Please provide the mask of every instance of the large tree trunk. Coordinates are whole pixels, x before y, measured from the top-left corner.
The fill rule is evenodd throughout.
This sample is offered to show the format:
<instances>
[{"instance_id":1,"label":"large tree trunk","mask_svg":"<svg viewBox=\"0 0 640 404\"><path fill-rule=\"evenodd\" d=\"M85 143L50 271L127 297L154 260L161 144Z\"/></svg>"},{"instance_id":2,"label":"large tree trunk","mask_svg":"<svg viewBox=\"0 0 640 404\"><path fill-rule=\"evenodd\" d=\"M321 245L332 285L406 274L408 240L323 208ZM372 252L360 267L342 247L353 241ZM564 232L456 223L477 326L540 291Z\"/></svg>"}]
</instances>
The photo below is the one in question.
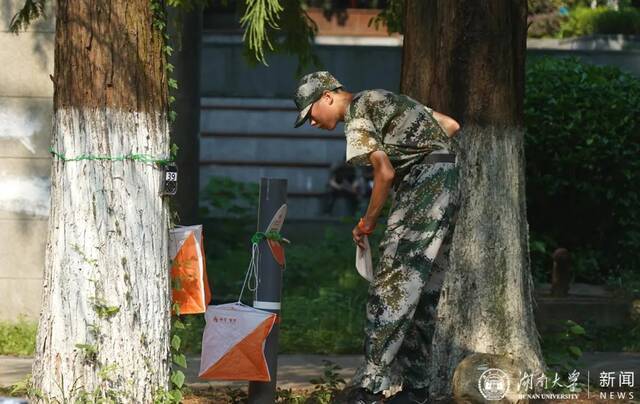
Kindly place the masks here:
<instances>
[{"instance_id":1,"label":"large tree trunk","mask_svg":"<svg viewBox=\"0 0 640 404\"><path fill-rule=\"evenodd\" d=\"M474 352L499 355L516 360L522 367L521 371L538 373L545 370L533 313L534 298L532 277L530 272L525 194L523 131L524 63L526 45L526 1L472 2L461 0L407 0L406 6L401 91L460 121L462 129L456 138L461 167L461 205L453 241L450 270L445 279L438 309L438 320L432 346L431 384L437 395L451 395L453 374L461 360Z\"/></svg>"},{"instance_id":2,"label":"large tree trunk","mask_svg":"<svg viewBox=\"0 0 640 404\"><path fill-rule=\"evenodd\" d=\"M51 207L42 303L33 373L35 390L46 399L73 402L86 393L90 402L100 397L116 397L117 402L150 403L158 389L167 389L169 368L170 298L167 248L168 234L168 217L166 204L160 195L162 172L157 166L137 161L66 161L54 157L52 169ZM58 0L55 51L53 149L69 158L85 155L122 156L133 153L167 158L169 149L169 137L166 113L166 84L161 35L152 28L153 17L149 0Z\"/></svg>"}]
</instances>

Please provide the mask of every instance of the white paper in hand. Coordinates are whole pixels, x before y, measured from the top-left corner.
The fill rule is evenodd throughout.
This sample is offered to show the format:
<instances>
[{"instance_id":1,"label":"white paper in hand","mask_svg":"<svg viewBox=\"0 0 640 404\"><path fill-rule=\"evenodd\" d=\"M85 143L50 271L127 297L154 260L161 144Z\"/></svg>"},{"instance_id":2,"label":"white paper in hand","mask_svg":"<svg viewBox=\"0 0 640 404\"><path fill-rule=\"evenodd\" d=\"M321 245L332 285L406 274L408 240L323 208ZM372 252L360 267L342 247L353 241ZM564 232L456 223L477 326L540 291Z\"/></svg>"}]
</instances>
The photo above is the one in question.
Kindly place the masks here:
<instances>
[{"instance_id":1,"label":"white paper in hand","mask_svg":"<svg viewBox=\"0 0 640 404\"><path fill-rule=\"evenodd\" d=\"M368 236L365 235L363 238L365 247L363 250L360 246L356 246L356 268L359 274L363 277L370 282L373 280L373 271L371 253L371 249L368 240Z\"/></svg>"}]
</instances>

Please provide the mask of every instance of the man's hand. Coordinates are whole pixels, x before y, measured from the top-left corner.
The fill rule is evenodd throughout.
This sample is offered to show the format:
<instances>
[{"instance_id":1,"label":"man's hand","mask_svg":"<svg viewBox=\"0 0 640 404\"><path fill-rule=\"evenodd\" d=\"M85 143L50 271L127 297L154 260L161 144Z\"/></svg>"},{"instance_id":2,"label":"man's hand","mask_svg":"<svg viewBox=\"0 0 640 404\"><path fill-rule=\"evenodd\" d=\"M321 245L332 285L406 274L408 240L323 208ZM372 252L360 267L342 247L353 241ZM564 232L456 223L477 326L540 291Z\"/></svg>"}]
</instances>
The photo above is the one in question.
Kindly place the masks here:
<instances>
[{"instance_id":1,"label":"man's hand","mask_svg":"<svg viewBox=\"0 0 640 404\"><path fill-rule=\"evenodd\" d=\"M373 187L368 209L362 219L363 220L365 229L373 228L382 210L395 176L395 171L387 155L384 151L378 150L371 153L369 157L373 167ZM357 225L352 231L353 241L364 249L364 241L363 239L364 233Z\"/></svg>"},{"instance_id":2,"label":"man's hand","mask_svg":"<svg viewBox=\"0 0 640 404\"><path fill-rule=\"evenodd\" d=\"M360 248L364 249L365 247L364 241L364 237L366 234L362 231L358 225L356 225L352 231L352 236L354 241ZM363 218L364 224L367 229L375 227L375 222L373 223L367 221L367 219Z\"/></svg>"}]
</instances>

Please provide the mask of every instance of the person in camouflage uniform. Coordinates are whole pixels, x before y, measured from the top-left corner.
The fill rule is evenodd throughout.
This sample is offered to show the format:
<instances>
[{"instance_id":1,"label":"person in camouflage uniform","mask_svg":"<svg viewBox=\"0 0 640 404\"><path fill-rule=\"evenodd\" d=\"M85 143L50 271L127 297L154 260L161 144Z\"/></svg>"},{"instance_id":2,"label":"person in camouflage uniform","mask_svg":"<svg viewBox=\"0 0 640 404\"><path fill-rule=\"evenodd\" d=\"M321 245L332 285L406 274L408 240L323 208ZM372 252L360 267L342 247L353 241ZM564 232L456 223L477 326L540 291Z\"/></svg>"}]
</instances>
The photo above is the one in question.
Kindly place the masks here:
<instances>
[{"instance_id":1,"label":"person in camouflage uniform","mask_svg":"<svg viewBox=\"0 0 640 404\"><path fill-rule=\"evenodd\" d=\"M392 386L402 384L402 391L391 398L390 402L424 401L428 396L427 374L437 305L444 275L448 265L448 253L459 203L458 186L458 168L455 157L455 144L451 137L460 127L454 120L423 105L408 96L379 89L350 94L329 72L317 72L302 77L294 98L299 111L295 126L301 126L308 118L313 126L333 130L339 121L345 122L346 162L355 165L374 165L374 188L368 210L353 231L354 241L363 246L363 236L372 232L388 193L392 190L392 203L380 248L380 260L374 271L374 278L370 285L366 309L365 342L365 358L342 397L347 402L380 402Z\"/></svg>"}]
</instances>

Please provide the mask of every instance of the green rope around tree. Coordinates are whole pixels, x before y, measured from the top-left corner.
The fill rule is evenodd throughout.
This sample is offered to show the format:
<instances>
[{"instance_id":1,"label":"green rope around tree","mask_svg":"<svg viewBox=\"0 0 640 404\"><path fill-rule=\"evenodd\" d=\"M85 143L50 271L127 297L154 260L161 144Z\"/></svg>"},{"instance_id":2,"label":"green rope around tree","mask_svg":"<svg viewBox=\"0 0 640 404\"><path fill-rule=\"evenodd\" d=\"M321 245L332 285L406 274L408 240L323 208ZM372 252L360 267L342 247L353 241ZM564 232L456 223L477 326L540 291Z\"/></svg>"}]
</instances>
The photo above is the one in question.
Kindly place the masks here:
<instances>
[{"instance_id":1,"label":"green rope around tree","mask_svg":"<svg viewBox=\"0 0 640 404\"><path fill-rule=\"evenodd\" d=\"M49 148L49 152L55 157L64 162L79 161L123 161L127 160L134 161L138 161L144 163L152 163L164 166L174 161L174 157L164 158L156 158L152 156L144 154L136 154L132 153L120 156L100 156L83 154L73 158L67 157L64 153L56 152L53 148Z\"/></svg>"},{"instance_id":2,"label":"green rope around tree","mask_svg":"<svg viewBox=\"0 0 640 404\"><path fill-rule=\"evenodd\" d=\"M266 232L257 232L252 236L251 240L252 244L256 244L263 240L263 239L267 239L282 242L288 242L290 241L286 239L277 231L270 231Z\"/></svg>"}]
</instances>

